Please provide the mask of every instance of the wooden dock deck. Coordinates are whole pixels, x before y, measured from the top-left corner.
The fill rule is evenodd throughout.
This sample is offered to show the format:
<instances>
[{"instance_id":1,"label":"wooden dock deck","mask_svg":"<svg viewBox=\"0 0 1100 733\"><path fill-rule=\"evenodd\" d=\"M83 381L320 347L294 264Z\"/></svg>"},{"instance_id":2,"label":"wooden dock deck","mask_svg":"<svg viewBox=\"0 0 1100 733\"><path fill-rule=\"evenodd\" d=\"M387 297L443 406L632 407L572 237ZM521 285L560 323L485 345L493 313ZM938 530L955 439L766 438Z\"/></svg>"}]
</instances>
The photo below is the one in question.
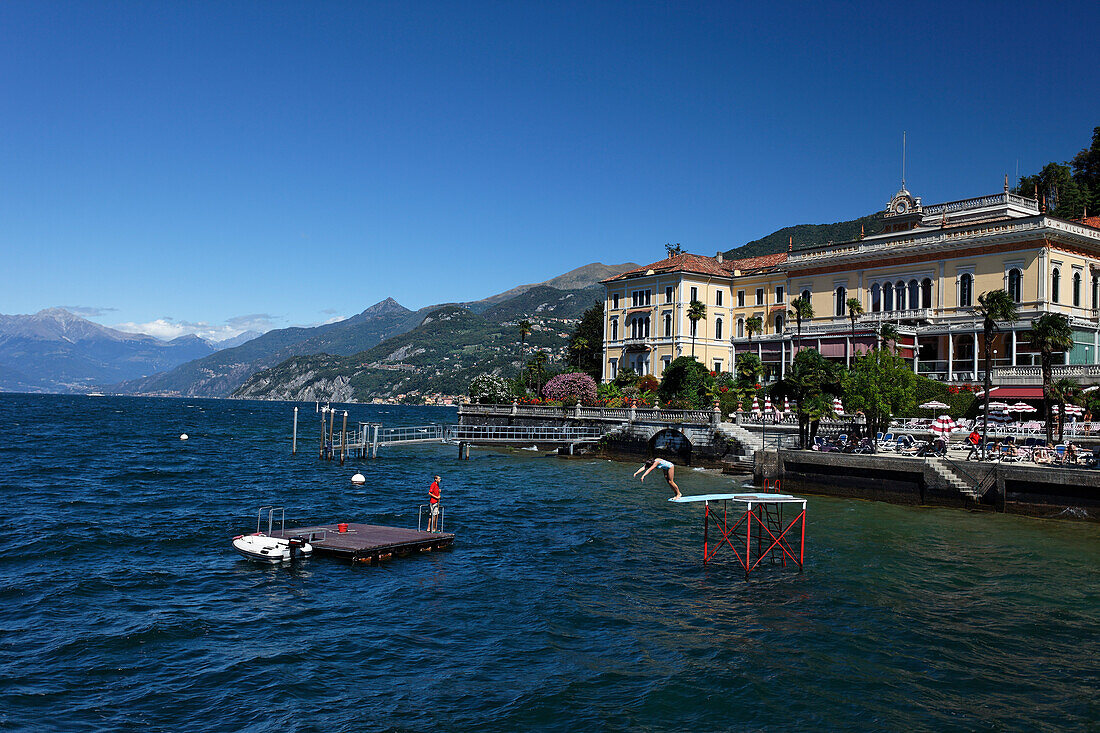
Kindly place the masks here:
<instances>
[{"instance_id":1,"label":"wooden dock deck","mask_svg":"<svg viewBox=\"0 0 1100 733\"><path fill-rule=\"evenodd\" d=\"M294 528L271 532L272 536L287 538L301 536L309 538L316 554L325 554L357 562L376 562L398 556L443 549L453 544L455 537L454 533L438 532L429 532L367 524L347 523L347 531L340 533L338 523Z\"/></svg>"}]
</instances>

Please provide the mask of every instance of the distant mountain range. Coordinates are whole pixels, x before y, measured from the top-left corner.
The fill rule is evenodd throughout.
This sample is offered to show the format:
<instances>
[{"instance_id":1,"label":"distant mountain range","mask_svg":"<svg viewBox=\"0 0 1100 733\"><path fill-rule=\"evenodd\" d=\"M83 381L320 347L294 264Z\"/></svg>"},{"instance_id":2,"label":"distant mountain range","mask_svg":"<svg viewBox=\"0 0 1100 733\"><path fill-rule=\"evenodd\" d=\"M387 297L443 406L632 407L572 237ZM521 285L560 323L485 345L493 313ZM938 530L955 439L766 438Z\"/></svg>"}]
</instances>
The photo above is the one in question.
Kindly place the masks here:
<instances>
[{"instance_id":1,"label":"distant mountain range","mask_svg":"<svg viewBox=\"0 0 1100 733\"><path fill-rule=\"evenodd\" d=\"M64 392L83 391L99 385L156 373L215 352L218 346L191 334L167 342L148 335L123 332L88 321L61 308L50 308L31 315L0 315L0 391Z\"/></svg>"},{"instance_id":2,"label":"distant mountain range","mask_svg":"<svg viewBox=\"0 0 1100 733\"><path fill-rule=\"evenodd\" d=\"M273 330L238 347L221 350L159 374L111 385L107 390L118 393L218 397L229 397L252 376L291 358L319 354L347 356L364 352L395 337L413 330L431 313L445 307L454 307L483 316L491 324L526 317L564 323L575 321L596 297L602 297L602 287L578 297L577 292L594 288L600 279L637 267L634 262L611 266L593 262L542 283L525 285L478 301L459 304L439 304L411 311L389 297L347 320L310 328L292 328ZM562 290L554 285L580 285L569 290ZM393 370L382 369L391 376Z\"/></svg>"}]
</instances>

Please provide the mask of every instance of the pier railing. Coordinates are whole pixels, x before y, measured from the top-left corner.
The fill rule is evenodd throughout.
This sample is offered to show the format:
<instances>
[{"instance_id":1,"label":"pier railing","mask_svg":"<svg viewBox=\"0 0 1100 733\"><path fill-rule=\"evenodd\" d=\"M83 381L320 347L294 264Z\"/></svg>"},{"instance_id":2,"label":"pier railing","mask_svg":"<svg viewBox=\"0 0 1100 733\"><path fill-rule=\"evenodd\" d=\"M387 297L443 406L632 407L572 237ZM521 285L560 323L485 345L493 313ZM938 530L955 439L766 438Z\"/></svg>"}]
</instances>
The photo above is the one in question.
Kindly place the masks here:
<instances>
[{"instance_id":1,"label":"pier railing","mask_svg":"<svg viewBox=\"0 0 1100 733\"><path fill-rule=\"evenodd\" d=\"M620 422L629 421L648 421L678 423L703 424L713 422L715 414L714 410L672 410L655 408L629 407L610 408L577 406L571 407L527 405L498 405L462 405L459 414L463 416L506 416L529 417L548 419L584 419Z\"/></svg>"}]
</instances>

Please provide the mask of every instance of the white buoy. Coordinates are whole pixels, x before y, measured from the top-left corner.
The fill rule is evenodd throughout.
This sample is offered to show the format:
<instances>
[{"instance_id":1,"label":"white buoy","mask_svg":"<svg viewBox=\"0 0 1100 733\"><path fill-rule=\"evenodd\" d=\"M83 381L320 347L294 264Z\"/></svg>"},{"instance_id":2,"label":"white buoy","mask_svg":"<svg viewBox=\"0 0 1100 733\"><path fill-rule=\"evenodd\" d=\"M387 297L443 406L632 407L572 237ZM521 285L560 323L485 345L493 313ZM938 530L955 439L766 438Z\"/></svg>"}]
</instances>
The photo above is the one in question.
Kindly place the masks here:
<instances>
[{"instance_id":1,"label":"white buoy","mask_svg":"<svg viewBox=\"0 0 1100 733\"><path fill-rule=\"evenodd\" d=\"M352 484L361 485L365 484L366 479L364 475L360 473L356 473L351 480Z\"/></svg>"},{"instance_id":2,"label":"white buoy","mask_svg":"<svg viewBox=\"0 0 1100 733\"><path fill-rule=\"evenodd\" d=\"M184 433L180 435L180 439L181 441L185 441L189 439L189 436L185 433Z\"/></svg>"}]
</instances>

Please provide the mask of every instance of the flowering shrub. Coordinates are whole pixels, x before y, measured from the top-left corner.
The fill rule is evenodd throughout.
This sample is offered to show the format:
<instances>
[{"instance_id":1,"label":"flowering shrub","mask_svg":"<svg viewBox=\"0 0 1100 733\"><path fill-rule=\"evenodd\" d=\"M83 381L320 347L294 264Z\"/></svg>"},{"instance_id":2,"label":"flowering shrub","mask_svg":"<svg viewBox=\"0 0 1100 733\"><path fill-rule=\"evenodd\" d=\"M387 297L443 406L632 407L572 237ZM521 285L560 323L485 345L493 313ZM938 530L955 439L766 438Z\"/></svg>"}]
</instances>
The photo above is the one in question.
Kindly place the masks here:
<instances>
[{"instance_id":1,"label":"flowering shrub","mask_svg":"<svg viewBox=\"0 0 1100 733\"><path fill-rule=\"evenodd\" d=\"M640 392L651 392L656 391L659 385L657 378L652 375L644 375L638 382L636 386Z\"/></svg>"},{"instance_id":2,"label":"flowering shrub","mask_svg":"<svg viewBox=\"0 0 1100 733\"><path fill-rule=\"evenodd\" d=\"M543 394L547 399L575 403L579 401L587 403L595 402L597 395L597 386L593 378L585 373L567 373L558 375L549 380L543 389Z\"/></svg>"},{"instance_id":3,"label":"flowering shrub","mask_svg":"<svg viewBox=\"0 0 1100 733\"><path fill-rule=\"evenodd\" d=\"M511 391L509 383L501 377L490 374L482 374L477 376L471 381L468 394L475 403L484 404L499 404L511 401Z\"/></svg>"}]
</instances>

